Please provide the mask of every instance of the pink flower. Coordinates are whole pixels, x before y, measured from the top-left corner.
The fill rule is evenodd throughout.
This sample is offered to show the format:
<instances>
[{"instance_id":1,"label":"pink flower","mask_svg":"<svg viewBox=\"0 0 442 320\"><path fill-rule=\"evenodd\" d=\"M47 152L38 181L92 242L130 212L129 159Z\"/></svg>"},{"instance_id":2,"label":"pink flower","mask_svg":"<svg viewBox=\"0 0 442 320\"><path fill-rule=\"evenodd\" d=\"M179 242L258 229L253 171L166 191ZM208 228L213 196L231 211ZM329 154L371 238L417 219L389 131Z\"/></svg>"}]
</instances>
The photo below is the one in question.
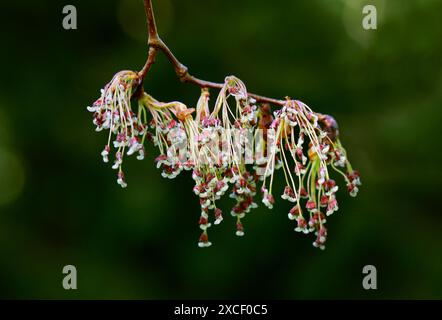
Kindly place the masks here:
<instances>
[{"instance_id":1,"label":"pink flower","mask_svg":"<svg viewBox=\"0 0 442 320\"><path fill-rule=\"evenodd\" d=\"M337 201L335 197L331 197L328 203L327 208L326 215L328 216L332 214L334 212L338 210L338 205Z\"/></svg>"},{"instance_id":2,"label":"pink flower","mask_svg":"<svg viewBox=\"0 0 442 320\"><path fill-rule=\"evenodd\" d=\"M110 151L110 149L109 145L106 145L104 149L101 154L103 158L103 162L105 162L105 163L109 162L108 156Z\"/></svg>"},{"instance_id":3,"label":"pink flower","mask_svg":"<svg viewBox=\"0 0 442 320\"><path fill-rule=\"evenodd\" d=\"M301 188L300 190L300 194L301 198L308 198L308 194L305 188Z\"/></svg>"},{"instance_id":4,"label":"pink flower","mask_svg":"<svg viewBox=\"0 0 442 320\"><path fill-rule=\"evenodd\" d=\"M335 181L331 179L328 179L324 184L324 190L326 191L326 195L331 195L337 192L338 188Z\"/></svg>"},{"instance_id":5,"label":"pink flower","mask_svg":"<svg viewBox=\"0 0 442 320\"><path fill-rule=\"evenodd\" d=\"M218 225L223 220L222 211L221 209L217 208L215 210L215 219L216 219L214 223L216 225Z\"/></svg>"},{"instance_id":6,"label":"pink flower","mask_svg":"<svg viewBox=\"0 0 442 320\"><path fill-rule=\"evenodd\" d=\"M141 145L138 151L137 160L143 160L145 156L145 150L143 145Z\"/></svg>"},{"instance_id":7,"label":"pink flower","mask_svg":"<svg viewBox=\"0 0 442 320\"><path fill-rule=\"evenodd\" d=\"M308 202L307 200L306 206L307 210L311 212L316 212L317 210L315 201L311 200L309 200Z\"/></svg>"},{"instance_id":8,"label":"pink flower","mask_svg":"<svg viewBox=\"0 0 442 320\"><path fill-rule=\"evenodd\" d=\"M127 155L131 155L141 149L142 146L139 143L139 141L137 137L132 137L129 141L129 149L127 153Z\"/></svg>"},{"instance_id":9,"label":"pink flower","mask_svg":"<svg viewBox=\"0 0 442 320\"><path fill-rule=\"evenodd\" d=\"M359 173L358 171L353 171L349 173L347 173L347 177L350 183L354 184L356 186L360 186L361 184Z\"/></svg>"},{"instance_id":10,"label":"pink flower","mask_svg":"<svg viewBox=\"0 0 442 320\"><path fill-rule=\"evenodd\" d=\"M123 157L121 152L117 152L116 155L116 159L113 166L112 165L112 169L116 169L120 168L121 165L123 161Z\"/></svg>"},{"instance_id":11,"label":"pink flower","mask_svg":"<svg viewBox=\"0 0 442 320\"><path fill-rule=\"evenodd\" d=\"M199 239L198 246L201 247L207 247L211 246L211 244L213 243L209 242L208 236L206 230L205 232L204 230Z\"/></svg>"},{"instance_id":12,"label":"pink flower","mask_svg":"<svg viewBox=\"0 0 442 320\"><path fill-rule=\"evenodd\" d=\"M301 216L297 219L297 227L295 229L296 232L303 232L305 234L309 233L309 231L307 227L307 223L305 219Z\"/></svg>"},{"instance_id":13,"label":"pink flower","mask_svg":"<svg viewBox=\"0 0 442 320\"><path fill-rule=\"evenodd\" d=\"M240 220L238 219L236 226L237 229L236 234L238 236L244 236L244 229L242 224Z\"/></svg>"},{"instance_id":14,"label":"pink flower","mask_svg":"<svg viewBox=\"0 0 442 320\"><path fill-rule=\"evenodd\" d=\"M208 222L208 218L206 216L202 215L199 220L199 225L202 230L205 230L211 226L212 225Z\"/></svg>"},{"instance_id":15,"label":"pink flower","mask_svg":"<svg viewBox=\"0 0 442 320\"><path fill-rule=\"evenodd\" d=\"M356 196L359 190L357 186L355 184L349 183L347 185L347 189L350 195L354 197Z\"/></svg>"},{"instance_id":16,"label":"pink flower","mask_svg":"<svg viewBox=\"0 0 442 320\"><path fill-rule=\"evenodd\" d=\"M326 195L322 195L320 201L320 205L321 207L325 207L327 206L329 201L329 197Z\"/></svg>"},{"instance_id":17,"label":"pink flower","mask_svg":"<svg viewBox=\"0 0 442 320\"><path fill-rule=\"evenodd\" d=\"M286 186L284 190L284 192L282 196L281 197L282 199L287 200L291 202L295 202L297 199L296 195L293 190L290 186Z\"/></svg>"},{"instance_id":18,"label":"pink flower","mask_svg":"<svg viewBox=\"0 0 442 320\"><path fill-rule=\"evenodd\" d=\"M299 206L300 205L295 205L289 212L288 217L290 220L294 220L302 214L301 210Z\"/></svg>"},{"instance_id":19,"label":"pink flower","mask_svg":"<svg viewBox=\"0 0 442 320\"><path fill-rule=\"evenodd\" d=\"M272 209L275 201L273 196L272 195L268 193L267 189L265 189L264 192L262 202L270 209Z\"/></svg>"},{"instance_id":20,"label":"pink flower","mask_svg":"<svg viewBox=\"0 0 442 320\"><path fill-rule=\"evenodd\" d=\"M117 182L122 188L126 188L127 186L127 182L126 184L125 177L123 171L119 171L118 176Z\"/></svg>"},{"instance_id":21,"label":"pink flower","mask_svg":"<svg viewBox=\"0 0 442 320\"><path fill-rule=\"evenodd\" d=\"M327 231L325 227L323 226L319 228L319 229L316 233L317 237L315 241L313 242L313 246L320 248L322 250L326 249L324 243L325 245L327 235Z\"/></svg>"}]
</instances>

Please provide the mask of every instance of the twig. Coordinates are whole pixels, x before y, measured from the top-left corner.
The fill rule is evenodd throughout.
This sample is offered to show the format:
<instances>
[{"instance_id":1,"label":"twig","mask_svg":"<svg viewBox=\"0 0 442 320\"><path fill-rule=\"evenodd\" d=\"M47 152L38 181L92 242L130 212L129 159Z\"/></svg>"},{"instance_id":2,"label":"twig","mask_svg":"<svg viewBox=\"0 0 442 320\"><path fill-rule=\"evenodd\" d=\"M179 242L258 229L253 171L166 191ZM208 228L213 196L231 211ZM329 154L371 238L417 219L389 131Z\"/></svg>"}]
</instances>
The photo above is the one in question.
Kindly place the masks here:
<instances>
[{"instance_id":1,"label":"twig","mask_svg":"<svg viewBox=\"0 0 442 320\"><path fill-rule=\"evenodd\" d=\"M163 52L173 66L176 73L180 81L195 84L202 88L212 88L221 89L224 84L222 83L217 83L200 79L193 76L189 73L188 68L177 59L172 52L160 37L158 34L156 23L151 0L143 0L147 19L147 24L149 33L148 46L149 46L148 57L143 68L139 73L142 83L148 72L155 61L156 55L159 51ZM248 95L259 102L265 102L277 105L284 105L285 101L266 97L251 93Z\"/></svg>"}]
</instances>

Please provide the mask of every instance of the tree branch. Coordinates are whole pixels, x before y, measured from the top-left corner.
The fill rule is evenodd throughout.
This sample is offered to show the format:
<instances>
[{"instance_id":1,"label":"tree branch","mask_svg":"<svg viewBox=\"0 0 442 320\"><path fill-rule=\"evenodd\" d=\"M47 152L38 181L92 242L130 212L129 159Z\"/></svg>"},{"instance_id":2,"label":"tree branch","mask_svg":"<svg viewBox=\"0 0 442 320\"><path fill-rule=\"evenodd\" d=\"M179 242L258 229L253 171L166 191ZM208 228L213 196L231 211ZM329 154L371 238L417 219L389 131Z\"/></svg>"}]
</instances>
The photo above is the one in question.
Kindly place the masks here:
<instances>
[{"instance_id":1,"label":"tree branch","mask_svg":"<svg viewBox=\"0 0 442 320\"><path fill-rule=\"evenodd\" d=\"M153 8L151 0L143 0L147 19L147 23L149 34L148 44L149 46L148 57L143 68L139 73L141 80L141 86L150 69L155 61L156 55L159 50L163 52L173 66L176 73L180 81L195 84L202 88L212 88L221 89L224 84L222 83L217 83L200 79L193 76L188 72L188 68L177 59L172 52L163 41L158 34ZM265 102L277 105L284 105L285 101L266 97L251 93L248 95L259 102Z\"/></svg>"},{"instance_id":2,"label":"tree branch","mask_svg":"<svg viewBox=\"0 0 442 320\"><path fill-rule=\"evenodd\" d=\"M158 34L156 24L155 18L152 5L151 0L144 0L145 13L146 13L148 27L149 37L149 41L158 38Z\"/></svg>"}]
</instances>

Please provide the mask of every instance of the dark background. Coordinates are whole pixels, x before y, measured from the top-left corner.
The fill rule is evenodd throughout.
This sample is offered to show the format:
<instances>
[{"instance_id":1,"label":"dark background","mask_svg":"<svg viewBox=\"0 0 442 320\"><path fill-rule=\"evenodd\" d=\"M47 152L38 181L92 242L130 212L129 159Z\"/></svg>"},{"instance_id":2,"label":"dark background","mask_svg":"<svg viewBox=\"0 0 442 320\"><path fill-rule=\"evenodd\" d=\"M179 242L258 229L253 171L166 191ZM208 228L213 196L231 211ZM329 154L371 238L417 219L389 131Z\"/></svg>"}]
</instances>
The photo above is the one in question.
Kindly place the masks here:
<instances>
[{"instance_id":1,"label":"dark background","mask_svg":"<svg viewBox=\"0 0 442 320\"><path fill-rule=\"evenodd\" d=\"M150 145L147 158L141 163L130 157L125 162L129 187L123 191L116 183L115 172L101 162L100 153L108 135L95 133L86 106L99 97L99 91L117 71L127 69L140 70L146 58L146 29L142 1L46 1L10 1L2 4L0 118L0 298L283 298L287 299L312 298L442 298L441 178L442 34L442 1L352 1L348 0L260 1L154 0L160 34L193 74L209 80L222 81L226 75L234 74L244 80L250 91L281 98L287 95L304 101L317 111L334 115L340 124L341 138L349 153L353 166L361 171L363 184L358 198L351 198L343 191L339 192L340 210L328 219L329 239L325 252L312 248L312 235L304 236L293 231L293 223L286 219L290 204L279 199L272 212L260 207L245 219L246 236L240 239L234 235L234 220L229 217L209 234L214 246L207 249L197 248L199 203L192 191L193 181L186 173L173 181L163 179L152 163L158 152ZM196 103L200 90L193 85L180 83L164 57L160 55L145 83L145 90L161 100L180 100L191 106ZM379 25L377 31L364 31L361 26L363 4L377 4ZM61 286L63 265L74 264L78 271L78 291L65 291ZM378 273L378 291L365 291L362 287L362 267L369 264L376 265ZM65 31L62 27L62 7L69 3L78 8L78 30ZM222 205L226 213L233 203L227 198ZM276 189L282 191L282 181L277 181Z\"/></svg>"}]
</instances>

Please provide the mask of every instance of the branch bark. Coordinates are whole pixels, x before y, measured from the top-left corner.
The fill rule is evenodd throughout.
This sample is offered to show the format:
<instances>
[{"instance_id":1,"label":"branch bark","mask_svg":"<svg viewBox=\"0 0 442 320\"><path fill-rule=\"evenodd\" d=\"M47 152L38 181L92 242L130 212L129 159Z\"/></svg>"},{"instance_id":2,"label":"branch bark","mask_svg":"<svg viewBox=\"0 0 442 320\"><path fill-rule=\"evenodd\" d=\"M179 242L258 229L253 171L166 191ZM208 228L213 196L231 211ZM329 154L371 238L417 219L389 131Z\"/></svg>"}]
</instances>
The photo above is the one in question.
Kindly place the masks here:
<instances>
[{"instance_id":1,"label":"branch bark","mask_svg":"<svg viewBox=\"0 0 442 320\"><path fill-rule=\"evenodd\" d=\"M213 88L220 89L223 87L223 83L219 83L203 80L191 75L189 72L187 67L179 61L158 34L153 8L152 4L152 0L143 0L146 14L149 38L148 39L148 47L149 45L148 56L145 65L139 73L141 80L141 85L150 69L154 63L158 51L163 52L173 67L180 81L195 84L202 88ZM260 102L270 103L276 105L284 105L285 101L266 97L260 95L249 93L249 96Z\"/></svg>"}]
</instances>

